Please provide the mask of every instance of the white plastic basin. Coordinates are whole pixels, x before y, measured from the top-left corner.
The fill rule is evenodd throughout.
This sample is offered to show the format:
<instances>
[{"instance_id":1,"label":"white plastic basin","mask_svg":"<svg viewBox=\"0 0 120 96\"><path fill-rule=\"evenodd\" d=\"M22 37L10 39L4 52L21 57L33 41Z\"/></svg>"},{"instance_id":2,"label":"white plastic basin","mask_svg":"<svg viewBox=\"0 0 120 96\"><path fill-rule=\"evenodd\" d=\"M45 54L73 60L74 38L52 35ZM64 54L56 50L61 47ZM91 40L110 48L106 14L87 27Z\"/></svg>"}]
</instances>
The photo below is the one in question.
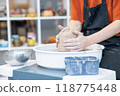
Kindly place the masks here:
<instances>
[{"instance_id":1,"label":"white plastic basin","mask_svg":"<svg viewBox=\"0 0 120 96\"><path fill-rule=\"evenodd\" d=\"M103 51L104 47L103 45L95 44L88 47L85 49L89 49L88 50L79 52L57 52L56 44L47 44L45 45L41 45L34 48L32 49L35 51L36 59L37 64L43 67L55 69L65 69L65 65L64 61L65 57L73 57L88 56L93 56L97 58L101 61L102 53L102 49Z\"/></svg>"}]
</instances>

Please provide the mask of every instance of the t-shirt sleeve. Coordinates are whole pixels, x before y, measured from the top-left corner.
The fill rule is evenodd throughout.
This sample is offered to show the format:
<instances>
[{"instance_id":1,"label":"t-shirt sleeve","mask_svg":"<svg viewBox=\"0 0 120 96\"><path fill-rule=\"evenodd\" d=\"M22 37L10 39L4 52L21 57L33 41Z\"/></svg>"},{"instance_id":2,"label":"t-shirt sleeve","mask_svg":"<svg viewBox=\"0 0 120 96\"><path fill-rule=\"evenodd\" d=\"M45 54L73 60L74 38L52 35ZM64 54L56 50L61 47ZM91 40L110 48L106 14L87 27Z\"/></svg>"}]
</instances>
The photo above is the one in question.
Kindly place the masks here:
<instances>
[{"instance_id":1,"label":"t-shirt sleeve","mask_svg":"<svg viewBox=\"0 0 120 96\"><path fill-rule=\"evenodd\" d=\"M113 0L113 21L118 20L120 20L120 0Z\"/></svg>"},{"instance_id":2,"label":"t-shirt sleeve","mask_svg":"<svg viewBox=\"0 0 120 96\"><path fill-rule=\"evenodd\" d=\"M81 21L81 19L80 15L79 15L81 10L79 9L80 7L78 9L79 3L78 5L78 0L71 0L71 20L76 20Z\"/></svg>"}]
</instances>

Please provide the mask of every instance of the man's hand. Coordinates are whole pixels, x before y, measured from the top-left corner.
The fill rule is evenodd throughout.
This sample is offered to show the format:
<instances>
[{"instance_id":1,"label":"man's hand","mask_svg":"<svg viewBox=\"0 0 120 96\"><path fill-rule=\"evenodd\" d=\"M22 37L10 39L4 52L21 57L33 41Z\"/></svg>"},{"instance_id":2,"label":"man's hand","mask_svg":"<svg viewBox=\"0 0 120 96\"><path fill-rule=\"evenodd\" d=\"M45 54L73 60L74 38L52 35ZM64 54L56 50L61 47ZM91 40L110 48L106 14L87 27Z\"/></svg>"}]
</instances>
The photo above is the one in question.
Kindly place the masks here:
<instances>
[{"instance_id":1,"label":"man's hand","mask_svg":"<svg viewBox=\"0 0 120 96\"><path fill-rule=\"evenodd\" d=\"M59 25L58 24L58 28L61 30L65 29L64 28L63 26Z\"/></svg>"},{"instance_id":2,"label":"man's hand","mask_svg":"<svg viewBox=\"0 0 120 96\"><path fill-rule=\"evenodd\" d=\"M65 32L63 31L67 29L65 28L70 28L70 31L74 32L75 31L79 31L80 32L82 28L82 25L80 21L76 21L72 20L71 21L68 27L64 27L60 25L58 25L58 28L62 31L60 32ZM59 35L60 34L56 35L56 47L58 47L59 39ZM74 34L74 33L73 32L73 34Z\"/></svg>"},{"instance_id":3,"label":"man's hand","mask_svg":"<svg viewBox=\"0 0 120 96\"><path fill-rule=\"evenodd\" d=\"M84 38L83 33L76 31L77 32L73 32L73 34L77 35L77 38L75 38L64 41L64 47L68 50L70 50L70 52L78 52L84 49L85 49L86 45L85 44L85 36Z\"/></svg>"},{"instance_id":4,"label":"man's hand","mask_svg":"<svg viewBox=\"0 0 120 96\"><path fill-rule=\"evenodd\" d=\"M60 34L56 35L56 47L58 47L59 40L58 35ZM58 27L61 31L62 30L66 27L64 27L60 25L58 25Z\"/></svg>"}]
</instances>

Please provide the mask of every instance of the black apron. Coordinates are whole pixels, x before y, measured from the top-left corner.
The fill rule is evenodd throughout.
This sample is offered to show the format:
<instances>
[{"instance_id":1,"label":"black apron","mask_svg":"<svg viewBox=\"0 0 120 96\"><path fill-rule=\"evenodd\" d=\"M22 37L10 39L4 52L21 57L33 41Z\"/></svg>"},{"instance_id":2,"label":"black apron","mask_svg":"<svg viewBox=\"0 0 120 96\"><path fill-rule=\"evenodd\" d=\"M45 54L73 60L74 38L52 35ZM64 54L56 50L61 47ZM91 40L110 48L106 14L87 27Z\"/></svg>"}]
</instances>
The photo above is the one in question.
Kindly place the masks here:
<instances>
[{"instance_id":1,"label":"black apron","mask_svg":"<svg viewBox=\"0 0 120 96\"><path fill-rule=\"evenodd\" d=\"M84 35L86 36L90 35L99 31L103 28L107 26L109 24L108 17L107 9L106 0L102 0L102 3L96 6L97 7L89 8L87 5L87 0L84 0L84 21L83 25ZM105 47L105 49L103 51L103 56L101 62L100 67L103 68L114 70L116 71L117 80L118 78L120 81L120 60L119 62L120 58L120 37L114 36L113 37L109 39L99 43L100 44L104 45Z\"/></svg>"}]
</instances>

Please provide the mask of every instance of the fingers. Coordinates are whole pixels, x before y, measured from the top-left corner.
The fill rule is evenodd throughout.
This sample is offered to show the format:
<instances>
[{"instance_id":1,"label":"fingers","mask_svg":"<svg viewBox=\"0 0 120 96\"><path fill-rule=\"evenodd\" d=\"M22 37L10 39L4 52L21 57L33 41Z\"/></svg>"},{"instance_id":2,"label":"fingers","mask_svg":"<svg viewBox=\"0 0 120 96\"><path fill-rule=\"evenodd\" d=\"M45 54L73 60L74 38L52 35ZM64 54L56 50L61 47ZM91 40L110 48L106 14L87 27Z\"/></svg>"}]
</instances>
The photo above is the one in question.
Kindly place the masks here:
<instances>
[{"instance_id":1,"label":"fingers","mask_svg":"<svg viewBox=\"0 0 120 96\"><path fill-rule=\"evenodd\" d=\"M77 32L71 32L75 35L78 36L80 34Z\"/></svg>"},{"instance_id":2,"label":"fingers","mask_svg":"<svg viewBox=\"0 0 120 96\"><path fill-rule=\"evenodd\" d=\"M58 35L56 35L56 40L55 38L56 43L56 47L58 47L59 39Z\"/></svg>"},{"instance_id":3,"label":"fingers","mask_svg":"<svg viewBox=\"0 0 120 96\"><path fill-rule=\"evenodd\" d=\"M60 33L65 31L66 29L67 31L67 27L64 27L60 25L58 26L61 28L61 32L57 35L56 36L56 41L55 39L56 43L56 47L58 47L59 39L59 35ZM62 28L63 28L63 29L62 30Z\"/></svg>"},{"instance_id":4,"label":"fingers","mask_svg":"<svg viewBox=\"0 0 120 96\"><path fill-rule=\"evenodd\" d=\"M79 45L76 43L77 44L71 43L67 44L64 44L64 47L68 50L78 50L82 48L82 44L79 44Z\"/></svg>"},{"instance_id":5,"label":"fingers","mask_svg":"<svg viewBox=\"0 0 120 96\"><path fill-rule=\"evenodd\" d=\"M70 50L70 52L78 52L82 50L83 50L83 48L79 46L76 46L72 47L64 47L68 50Z\"/></svg>"},{"instance_id":6,"label":"fingers","mask_svg":"<svg viewBox=\"0 0 120 96\"><path fill-rule=\"evenodd\" d=\"M70 52L79 52L84 49L82 48L84 47L80 46L82 47L76 46L72 47L66 47L67 50L70 50Z\"/></svg>"},{"instance_id":7,"label":"fingers","mask_svg":"<svg viewBox=\"0 0 120 96\"><path fill-rule=\"evenodd\" d=\"M83 36L80 36L80 38L76 38L71 39L64 41L64 47L68 50L70 50L70 52L80 52L78 51L83 50L83 45L84 41L83 43L84 39L85 38L81 38Z\"/></svg>"},{"instance_id":8,"label":"fingers","mask_svg":"<svg viewBox=\"0 0 120 96\"><path fill-rule=\"evenodd\" d=\"M68 28L69 27L63 27L65 28L61 30L61 32L65 32Z\"/></svg>"},{"instance_id":9,"label":"fingers","mask_svg":"<svg viewBox=\"0 0 120 96\"><path fill-rule=\"evenodd\" d=\"M78 36L80 32L79 31L78 31L71 32L75 35Z\"/></svg>"},{"instance_id":10,"label":"fingers","mask_svg":"<svg viewBox=\"0 0 120 96\"><path fill-rule=\"evenodd\" d=\"M75 42L76 43L64 43L64 47L71 47L79 45Z\"/></svg>"},{"instance_id":11,"label":"fingers","mask_svg":"<svg viewBox=\"0 0 120 96\"><path fill-rule=\"evenodd\" d=\"M64 28L63 26L59 25L58 24L58 28L61 30L65 29Z\"/></svg>"},{"instance_id":12,"label":"fingers","mask_svg":"<svg viewBox=\"0 0 120 96\"><path fill-rule=\"evenodd\" d=\"M69 39L63 42L65 43L63 44L67 43L65 44L70 43L79 42L78 38L72 38L74 39Z\"/></svg>"},{"instance_id":13,"label":"fingers","mask_svg":"<svg viewBox=\"0 0 120 96\"><path fill-rule=\"evenodd\" d=\"M77 39L68 39L70 40L66 40L64 43L64 47L68 50L73 51L74 50L78 50L79 48ZM79 45L80 45L80 44L79 43Z\"/></svg>"},{"instance_id":14,"label":"fingers","mask_svg":"<svg viewBox=\"0 0 120 96\"><path fill-rule=\"evenodd\" d=\"M77 50L70 50L70 52L80 52L80 49L75 49Z\"/></svg>"},{"instance_id":15,"label":"fingers","mask_svg":"<svg viewBox=\"0 0 120 96\"><path fill-rule=\"evenodd\" d=\"M77 36L79 35L83 35L83 33L78 31L75 31L73 32L72 33Z\"/></svg>"},{"instance_id":16,"label":"fingers","mask_svg":"<svg viewBox=\"0 0 120 96\"><path fill-rule=\"evenodd\" d=\"M80 49L76 46L72 46L74 47L66 47L67 50L76 50Z\"/></svg>"},{"instance_id":17,"label":"fingers","mask_svg":"<svg viewBox=\"0 0 120 96\"><path fill-rule=\"evenodd\" d=\"M56 41L57 43L59 38L57 34L56 36Z\"/></svg>"}]
</instances>

